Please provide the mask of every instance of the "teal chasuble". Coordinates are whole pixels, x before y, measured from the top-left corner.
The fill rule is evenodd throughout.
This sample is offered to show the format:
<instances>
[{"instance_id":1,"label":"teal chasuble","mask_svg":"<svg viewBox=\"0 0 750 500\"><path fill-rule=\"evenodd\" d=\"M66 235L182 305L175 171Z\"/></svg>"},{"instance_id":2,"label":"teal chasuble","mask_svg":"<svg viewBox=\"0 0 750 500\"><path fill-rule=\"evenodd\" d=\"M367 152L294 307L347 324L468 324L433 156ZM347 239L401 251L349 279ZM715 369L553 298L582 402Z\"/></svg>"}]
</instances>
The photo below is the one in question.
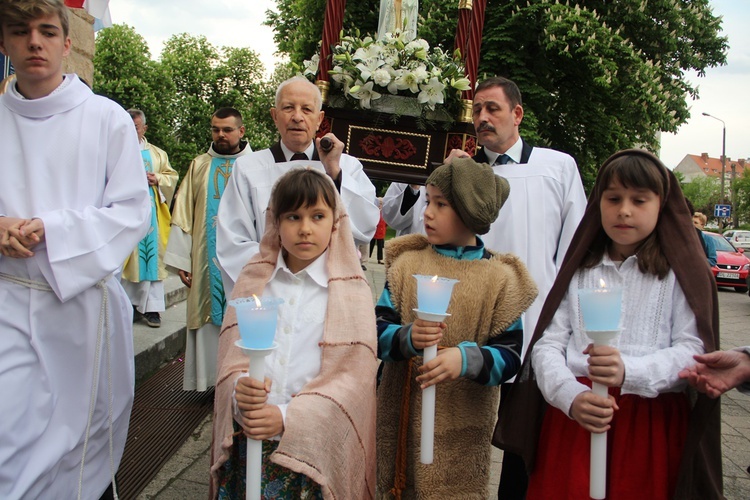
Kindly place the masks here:
<instances>
[{"instance_id":1,"label":"teal chasuble","mask_svg":"<svg viewBox=\"0 0 750 500\"><path fill-rule=\"evenodd\" d=\"M222 158L216 157L212 159L208 175L208 184L206 206L206 226L205 231L207 243L207 253L209 276L209 282L211 302L211 322L217 326L221 326L226 305L226 300L220 271L217 265L216 250L216 223L219 204L232 170L235 158Z\"/></svg>"},{"instance_id":2,"label":"teal chasuble","mask_svg":"<svg viewBox=\"0 0 750 500\"><path fill-rule=\"evenodd\" d=\"M139 281L158 281L158 241L157 206L156 196L158 195L158 191L150 186L151 204L151 226L148 233L138 244L139 270ZM144 165L146 172L152 173L153 169L150 151L147 149L141 151Z\"/></svg>"}]
</instances>

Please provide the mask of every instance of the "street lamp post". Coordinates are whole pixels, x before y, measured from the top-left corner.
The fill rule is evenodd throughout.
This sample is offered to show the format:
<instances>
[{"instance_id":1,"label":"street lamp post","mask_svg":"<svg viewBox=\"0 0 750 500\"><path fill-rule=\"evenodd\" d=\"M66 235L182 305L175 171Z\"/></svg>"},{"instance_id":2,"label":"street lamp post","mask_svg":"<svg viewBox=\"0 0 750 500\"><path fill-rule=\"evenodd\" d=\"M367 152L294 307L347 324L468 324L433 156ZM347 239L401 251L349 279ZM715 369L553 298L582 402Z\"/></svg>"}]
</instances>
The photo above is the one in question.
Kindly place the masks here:
<instances>
[{"instance_id":1,"label":"street lamp post","mask_svg":"<svg viewBox=\"0 0 750 500\"><path fill-rule=\"evenodd\" d=\"M721 203L724 203L725 199L725 181L726 159L726 125L723 120L703 111L702 115L715 119L721 122L723 126L722 143L722 160L721 183ZM731 211L734 212L734 208L735 207L731 206ZM723 223L722 228L723 230Z\"/></svg>"}]
</instances>

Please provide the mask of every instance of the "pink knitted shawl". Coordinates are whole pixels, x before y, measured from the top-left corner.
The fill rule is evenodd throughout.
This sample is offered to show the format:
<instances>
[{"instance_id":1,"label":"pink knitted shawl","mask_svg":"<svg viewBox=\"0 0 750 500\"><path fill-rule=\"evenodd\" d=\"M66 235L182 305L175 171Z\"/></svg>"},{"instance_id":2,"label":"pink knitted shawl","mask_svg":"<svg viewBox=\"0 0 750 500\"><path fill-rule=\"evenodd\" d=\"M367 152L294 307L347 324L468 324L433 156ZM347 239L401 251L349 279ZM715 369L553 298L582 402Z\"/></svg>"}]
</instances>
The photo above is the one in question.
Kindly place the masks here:
<instances>
[{"instance_id":1,"label":"pink knitted shawl","mask_svg":"<svg viewBox=\"0 0 750 500\"><path fill-rule=\"evenodd\" d=\"M307 476L320 485L325 499L375 498L375 391L377 367L375 317L371 291L362 273L347 215L339 196L336 218L327 257L329 297L323 335L320 373L293 398L287 409L285 428L279 446L270 458L274 463ZM228 458L233 441L233 391L235 378L248 367L248 360L234 344L239 336L234 308L228 307L221 330L218 356L219 364L215 398L211 466L211 499L216 497L218 470ZM260 250L243 269L234 288L232 297L260 296L276 265L280 244L279 232L273 215L268 208L266 218L266 231L261 241Z\"/></svg>"}]
</instances>

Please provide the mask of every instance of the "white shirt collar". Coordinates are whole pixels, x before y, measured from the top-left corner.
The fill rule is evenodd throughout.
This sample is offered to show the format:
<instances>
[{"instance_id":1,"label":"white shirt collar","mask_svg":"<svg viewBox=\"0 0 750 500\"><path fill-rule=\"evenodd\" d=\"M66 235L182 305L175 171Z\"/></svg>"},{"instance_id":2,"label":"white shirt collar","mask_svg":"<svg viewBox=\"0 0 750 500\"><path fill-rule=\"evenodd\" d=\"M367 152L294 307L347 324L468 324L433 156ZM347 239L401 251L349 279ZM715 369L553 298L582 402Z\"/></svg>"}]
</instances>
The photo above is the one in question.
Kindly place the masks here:
<instances>
[{"instance_id":1,"label":"white shirt collar","mask_svg":"<svg viewBox=\"0 0 750 500\"><path fill-rule=\"evenodd\" d=\"M306 273L316 284L327 289L328 283L327 256L328 250L327 248L319 257L304 269L295 274L287 266L281 251L278 256L276 266L269 279L269 281L275 278L277 272L284 272L292 276L302 279Z\"/></svg>"},{"instance_id":2,"label":"white shirt collar","mask_svg":"<svg viewBox=\"0 0 750 500\"><path fill-rule=\"evenodd\" d=\"M291 161L291 157L295 153L289 149L281 140L280 145L285 157L287 161ZM311 141L307 148L303 151L307 156L311 160L313 156L315 145L314 141Z\"/></svg>"},{"instance_id":3,"label":"white shirt collar","mask_svg":"<svg viewBox=\"0 0 750 500\"><path fill-rule=\"evenodd\" d=\"M515 144L508 149L504 154L508 155L512 163L520 164L523 150L523 140L519 137ZM495 152L485 147L484 149L487 157L489 165L493 165L497 159L502 153Z\"/></svg>"}]
</instances>

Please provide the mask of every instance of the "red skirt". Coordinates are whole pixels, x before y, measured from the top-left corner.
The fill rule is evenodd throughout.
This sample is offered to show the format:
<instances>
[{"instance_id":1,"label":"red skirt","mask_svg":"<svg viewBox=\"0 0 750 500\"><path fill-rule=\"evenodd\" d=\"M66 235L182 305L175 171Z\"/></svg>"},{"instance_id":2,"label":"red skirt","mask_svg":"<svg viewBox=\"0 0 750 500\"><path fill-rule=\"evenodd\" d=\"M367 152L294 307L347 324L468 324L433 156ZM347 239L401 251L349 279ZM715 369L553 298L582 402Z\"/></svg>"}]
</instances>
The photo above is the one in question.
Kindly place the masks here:
<instances>
[{"instance_id":1,"label":"red skirt","mask_svg":"<svg viewBox=\"0 0 750 500\"><path fill-rule=\"evenodd\" d=\"M620 395L620 388L610 388L609 392L615 399L620 409L615 412L607 438L607 499L620 500L670 499L675 489L681 456L688 429L689 403L685 393L664 393L655 398L646 398L630 394ZM535 467L530 477L527 499L588 499L590 474L590 433L555 407L548 406L544 419L538 446ZM590 380L579 376L578 381L590 386Z\"/></svg>"}]
</instances>

